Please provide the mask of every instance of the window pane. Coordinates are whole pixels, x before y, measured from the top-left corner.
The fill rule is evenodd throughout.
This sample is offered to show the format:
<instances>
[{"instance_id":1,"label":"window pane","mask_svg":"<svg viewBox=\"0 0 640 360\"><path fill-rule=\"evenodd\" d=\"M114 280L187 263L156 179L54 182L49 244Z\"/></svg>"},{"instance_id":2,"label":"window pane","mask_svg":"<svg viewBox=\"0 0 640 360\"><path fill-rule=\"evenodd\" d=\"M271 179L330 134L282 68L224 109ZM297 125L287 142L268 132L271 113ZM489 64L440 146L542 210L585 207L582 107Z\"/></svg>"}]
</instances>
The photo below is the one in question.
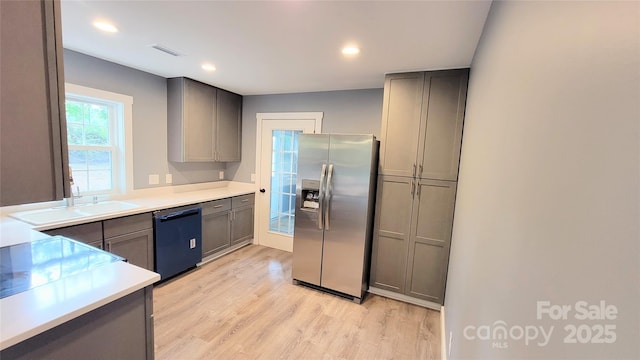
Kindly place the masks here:
<instances>
[{"instance_id":1,"label":"window pane","mask_svg":"<svg viewBox=\"0 0 640 360\"><path fill-rule=\"evenodd\" d=\"M67 124L74 123L83 123L83 104L78 102L72 101L66 101L66 116Z\"/></svg>"},{"instance_id":2,"label":"window pane","mask_svg":"<svg viewBox=\"0 0 640 360\"><path fill-rule=\"evenodd\" d=\"M99 191L108 190L112 188L112 174L110 168L109 170L105 170L89 171L88 173L89 191Z\"/></svg>"},{"instance_id":3,"label":"window pane","mask_svg":"<svg viewBox=\"0 0 640 360\"><path fill-rule=\"evenodd\" d=\"M270 210L271 220L269 230L285 234L292 235L294 227L295 201L295 187L297 164L297 138L301 131L281 130L274 130L272 134L273 143L272 146L272 166Z\"/></svg>"},{"instance_id":4,"label":"window pane","mask_svg":"<svg viewBox=\"0 0 640 360\"><path fill-rule=\"evenodd\" d=\"M86 145L109 145L110 143L109 128L104 126L89 125L85 127Z\"/></svg>"},{"instance_id":5,"label":"window pane","mask_svg":"<svg viewBox=\"0 0 640 360\"><path fill-rule=\"evenodd\" d=\"M68 125L67 123L68 143L70 145L83 145L83 134L84 128L82 124L73 123L69 123Z\"/></svg>"}]
</instances>

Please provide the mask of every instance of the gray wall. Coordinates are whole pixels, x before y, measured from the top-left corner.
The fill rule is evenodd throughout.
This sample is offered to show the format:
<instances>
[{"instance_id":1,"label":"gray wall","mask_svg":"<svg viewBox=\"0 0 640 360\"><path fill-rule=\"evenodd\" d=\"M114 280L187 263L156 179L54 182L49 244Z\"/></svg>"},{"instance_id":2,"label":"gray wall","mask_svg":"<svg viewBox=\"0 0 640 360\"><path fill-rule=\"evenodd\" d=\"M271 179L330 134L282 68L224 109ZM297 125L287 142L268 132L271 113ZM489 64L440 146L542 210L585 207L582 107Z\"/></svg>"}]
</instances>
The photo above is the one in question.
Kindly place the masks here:
<instances>
[{"instance_id":1,"label":"gray wall","mask_svg":"<svg viewBox=\"0 0 640 360\"><path fill-rule=\"evenodd\" d=\"M495 1L492 6L483 35L472 64L446 298L446 332L452 346L450 359L599 358L640 359L640 234L639 230L640 174L639 128L640 120L640 2L509 2ZM469 326L498 328L503 320L506 328L531 326L554 327L550 343L544 346L508 338L507 349L494 348L491 340L469 340L463 335L466 327L470 336L476 334ZM616 341L612 344L563 344L568 333L563 326L615 324ZM582 300L595 305L602 300L618 309L617 319L583 321L576 320L575 303ZM536 319L537 301L571 306L567 320ZM512 335L520 337L517 328Z\"/></svg>"},{"instance_id":2,"label":"gray wall","mask_svg":"<svg viewBox=\"0 0 640 360\"><path fill-rule=\"evenodd\" d=\"M251 173L255 173L255 159L256 123L256 113L267 112L324 112L322 133L372 133L379 137L381 122L383 89L357 90L290 94L247 96L243 97L242 158L241 163L228 164L227 171L227 176L236 181L250 182ZM384 81L381 77L381 86Z\"/></svg>"},{"instance_id":3,"label":"gray wall","mask_svg":"<svg viewBox=\"0 0 640 360\"><path fill-rule=\"evenodd\" d=\"M166 79L161 77L69 50L65 49L64 54L65 81L79 85L122 94L133 96L133 152L134 188L138 189L159 186L164 186L165 174L170 172L173 176L173 183L177 185L213 181L217 181L219 177L219 170L225 170L225 164L202 163L169 163L167 159L167 112ZM148 174L160 174L160 185L148 185Z\"/></svg>"}]
</instances>

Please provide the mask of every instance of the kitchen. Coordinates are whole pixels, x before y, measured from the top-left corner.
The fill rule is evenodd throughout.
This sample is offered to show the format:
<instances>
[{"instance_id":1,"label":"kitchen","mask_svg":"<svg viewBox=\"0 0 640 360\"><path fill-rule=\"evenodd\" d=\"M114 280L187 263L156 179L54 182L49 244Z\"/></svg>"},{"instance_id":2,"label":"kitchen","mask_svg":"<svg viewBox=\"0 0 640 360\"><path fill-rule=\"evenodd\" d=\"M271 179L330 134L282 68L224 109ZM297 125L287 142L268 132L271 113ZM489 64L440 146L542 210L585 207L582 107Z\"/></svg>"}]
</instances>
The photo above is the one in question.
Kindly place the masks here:
<instances>
[{"instance_id":1,"label":"kitchen","mask_svg":"<svg viewBox=\"0 0 640 360\"><path fill-rule=\"evenodd\" d=\"M526 315L518 317L516 308L535 309L529 300L550 297L555 301L579 300L575 297L604 296L620 308L618 323L618 343L609 347L597 348L585 347L592 351L620 351L618 357L634 357L636 346L625 341L637 333L637 327L628 314L637 314L637 290L632 280L625 290L607 287L610 282L598 280L597 286L587 291L580 281L586 270L592 279L601 279L586 267L596 254L590 250L599 248L592 244L579 246L588 253L572 261L580 271L566 270L565 259L575 257L571 251L562 247L548 258L550 269L566 274L575 284L564 291L559 289L564 282L546 273L539 279L530 274L539 264L537 255L541 248L533 247L532 257L522 254L517 245L532 247L530 242L505 242L507 238L521 239L517 229L504 228L498 224L493 225L490 216L502 215L532 235L539 233L532 226L540 221L556 230L557 236L545 236L570 246L578 234L566 234L562 225L535 212L543 208L542 200L564 199L565 186L560 193L544 179L559 168L570 154L578 158L596 154L596 149L585 148L582 137L565 139L549 136L555 134L550 125L538 123L537 118L558 119L557 115L542 112L531 104L541 102L570 119L575 119L574 110L587 119L603 110L595 100L597 95L578 91L589 86L605 86L607 94L619 94L619 116L611 125L616 134L606 138L607 144L637 144L637 137L629 138L638 126L628 120L637 118L637 110L632 104L637 94L637 72L618 64L637 64L637 43L629 40L637 31L637 7L627 11L597 3L588 6L573 2L556 8L548 4L513 5L496 3L486 26L472 66L466 115L460 178L445 307L448 343L452 343L451 358L481 357L487 344L464 340L462 330L465 326L482 324L505 318L510 324L530 322ZM380 134L380 116L382 109L382 72L377 88L371 90L247 96L243 99L242 144L242 162L226 166L194 164L172 164L154 155L163 151L166 127L159 119L166 118L165 108L154 104L166 102L166 94L158 91L162 78L67 50L65 54L65 81L101 88L134 96L136 111L145 111L134 122L134 162L136 169L134 188L148 187L148 174L173 173L175 184L211 181L223 169L225 179L250 183L255 167L256 112L324 111L323 132L355 132ZM637 164L637 152L613 147L604 156L620 159L600 165L610 173L628 174L618 189L637 194L637 172L619 164ZM623 225L637 218L637 208L620 199L614 213L618 218L607 217L606 224L620 224L619 231L612 241L637 250L637 234ZM565 108L546 97L543 84L524 74L545 69L536 67L539 63L553 65L555 88L576 90L574 96L567 90L557 95L571 101ZM587 68L577 67L569 78L560 76L568 65L572 50L579 51L581 61L601 69L603 64L611 64L601 78L586 77ZM633 250L624 258L601 259L612 274L637 268L637 251ZM527 23L536 31L526 32L512 22L530 12L552 23L546 31ZM567 220L581 233L589 229L598 234L597 213ZM529 281L538 286L522 295L510 294L513 280L508 273L516 273L520 282ZM582 187L568 193L578 203L595 200L581 193L598 181L590 175ZM600 21L604 24L599 35L579 32L581 19ZM524 357L523 349L513 344L508 351L485 353L485 357ZM533 49L519 48L506 34L517 29ZM493 183L493 179L479 163L509 176L514 181ZM619 35L621 39L616 44L622 53L603 58L609 39ZM581 177L585 170L578 164L561 169L568 179ZM569 209L576 211L574 203L553 201L559 208L550 212L562 218ZM563 13L568 25L551 22L547 10ZM540 184L544 185L540 192L531 192L516 185L521 184ZM543 162L528 151L538 145L544 145ZM544 357L554 356L551 348L529 349ZM565 119L558 134L567 134L574 122ZM508 122L501 114L517 115L522 120L517 123ZM597 128L583 128L585 136L601 133ZM555 39L551 34L561 30L568 37ZM478 304L489 309L484 315L474 310ZM633 76L618 80L624 69L628 69ZM529 223L516 214L531 214L533 219ZM505 311L491 296L495 296L510 309ZM494 159L508 162L509 168L502 168ZM531 88L517 89L525 79ZM580 153L566 153L573 147L582 149ZM517 200L527 202L527 208L512 202ZM506 285L497 289L490 279ZM569 41L576 46L568 49L562 41ZM120 88L114 84L118 78L124 79ZM484 114L492 114L497 120L489 121ZM539 175L531 174L530 167L540 171ZM482 94L496 86L496 93ZM532 99L516 97L521 92ZM148 138L138 134L145 132L154 136ZM630 14L615 22L621 13ZM611 23L619 23L620 27L610 28ZM529 176L511 174L514 170ZM606 193L600 201L614 195ZM526 131L529 137L522 137L521 131ZM509 269L505 275L499 266ZM534 124L547 127L538 130ZM477 71L474 83L473 66ZM612 77L606 82L605 73ZM499 209L498 204L510 205ZM578 75L581 81L573 83Z\"/></svg>"}]
</instances>

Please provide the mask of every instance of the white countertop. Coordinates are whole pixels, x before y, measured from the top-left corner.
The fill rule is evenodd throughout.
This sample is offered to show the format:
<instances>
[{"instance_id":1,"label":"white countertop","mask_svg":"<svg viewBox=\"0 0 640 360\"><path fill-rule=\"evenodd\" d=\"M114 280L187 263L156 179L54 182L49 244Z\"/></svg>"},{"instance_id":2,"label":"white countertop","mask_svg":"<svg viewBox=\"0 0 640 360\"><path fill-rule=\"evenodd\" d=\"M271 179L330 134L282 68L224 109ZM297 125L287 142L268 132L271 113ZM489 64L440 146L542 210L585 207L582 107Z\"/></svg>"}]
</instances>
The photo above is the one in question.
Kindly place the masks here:
<instances>
[{"instance_id":1,"label":"white countertop","mask_svg":"<svg viewBox=\"0 0 640 360\"><path fill-rule=\"evenodd\" d=\"M152 284L161 278L158 274L124 262L115 262L96 269L71 276L0 300L0 350L9 347L104 305ZM138 205L137 208L106 214L48 224L38 227L7 217L8 213L35 209L34 205L6 207L1 209L0 226L0 247L37 240L48 236L38 231L73 225L209 201L251 193L255 192L255 185L225 181L211 184L171 187L136 191L133 195L117 199Z\"/></svg>"}]
</instances>

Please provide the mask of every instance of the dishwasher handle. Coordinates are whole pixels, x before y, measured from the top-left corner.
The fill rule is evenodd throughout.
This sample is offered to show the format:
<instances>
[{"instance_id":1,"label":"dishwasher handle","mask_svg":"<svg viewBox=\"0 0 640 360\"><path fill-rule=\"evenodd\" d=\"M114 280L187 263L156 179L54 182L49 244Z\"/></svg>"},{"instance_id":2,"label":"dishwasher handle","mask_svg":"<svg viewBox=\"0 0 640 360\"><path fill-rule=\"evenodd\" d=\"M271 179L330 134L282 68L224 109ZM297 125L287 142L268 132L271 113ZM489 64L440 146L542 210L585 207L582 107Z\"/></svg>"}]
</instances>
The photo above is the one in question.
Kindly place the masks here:
<instances>
[{"instance_id":1,"label":"dishwasher handle","mask_svg":"<svg viewBox=\"0 0 640 360\"><path fill-rule=\"evenodd\" d=\"M195 215L196 215L201 212L201 208L195 208L193 209L189 209L181 211L175 212L165 215L161 216L157 216L156 219L162 222L173 220L190 216Z\"/></svg>"}]
</instances>

